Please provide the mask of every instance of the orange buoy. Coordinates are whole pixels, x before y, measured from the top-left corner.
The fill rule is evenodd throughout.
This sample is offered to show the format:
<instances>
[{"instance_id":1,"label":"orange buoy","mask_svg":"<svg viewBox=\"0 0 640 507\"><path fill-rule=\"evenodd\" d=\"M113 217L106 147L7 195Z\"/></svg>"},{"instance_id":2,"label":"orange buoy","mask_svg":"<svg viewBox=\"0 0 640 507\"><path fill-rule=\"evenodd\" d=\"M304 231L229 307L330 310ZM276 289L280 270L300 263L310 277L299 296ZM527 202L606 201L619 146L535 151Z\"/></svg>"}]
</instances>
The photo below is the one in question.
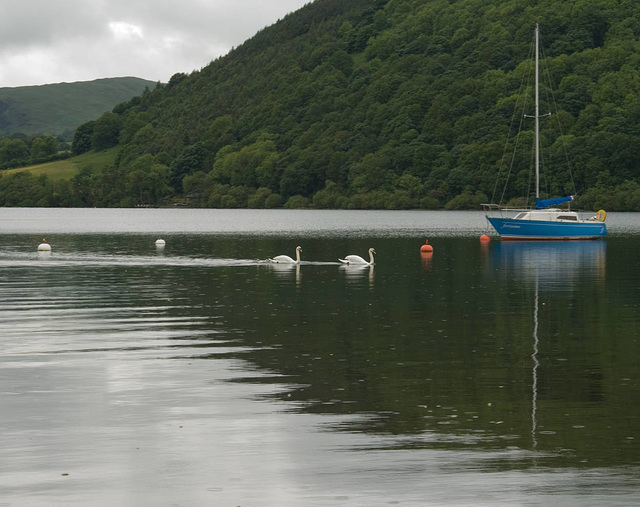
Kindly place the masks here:
<instances>
[{"instance_id":1,"label":"orange buoy","mask_svg":"<svg viewBox=\"0 0 640 507\"><path fill-rule=\"evenodd\" d=\"M486 242L490 242L490 237L488 235L484 234L480 236L480 241L484 243Z\"/></svg>"},{"instance_id":2,"label":"orange buoy","mask_svg":"<svg viewBox=\"0 0 640 507\"><path fill-rule=\"evenodd\" d=\"M423 252L433 252L433 247L429 244L428 240L425 240L425 244L421 246L420 251Z\"/></svg>"}]
</instances>

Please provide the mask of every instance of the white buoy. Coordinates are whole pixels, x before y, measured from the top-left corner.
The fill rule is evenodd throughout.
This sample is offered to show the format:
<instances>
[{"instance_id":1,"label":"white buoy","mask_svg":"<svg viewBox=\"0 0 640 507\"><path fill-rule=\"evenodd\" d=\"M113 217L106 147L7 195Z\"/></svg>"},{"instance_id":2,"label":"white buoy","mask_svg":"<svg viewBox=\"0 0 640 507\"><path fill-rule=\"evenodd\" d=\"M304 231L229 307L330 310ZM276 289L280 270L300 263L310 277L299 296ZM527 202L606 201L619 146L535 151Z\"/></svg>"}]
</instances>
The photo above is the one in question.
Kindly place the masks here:
<instances>
[{"instance_id":1,"label":"white buoy","mask_svg":"<svg viewBox=\"0 0 640 507\"><path fill-rule=\"evenodd\" d=\"M156 247L161 248L165 247L165 240L161 239L157 239L155 243Z\"/></svg>"},{"instance_id":2,"label":"white buoy","mask_svg":"<svg viewBox=\"0 0 640 507\"><path fill-rule=\"evenodd\" d=\"M43 238L42 242L38 247L38 252L51 252L51 246L45 241L47 240Z\"/></svg>"}]
</instances>

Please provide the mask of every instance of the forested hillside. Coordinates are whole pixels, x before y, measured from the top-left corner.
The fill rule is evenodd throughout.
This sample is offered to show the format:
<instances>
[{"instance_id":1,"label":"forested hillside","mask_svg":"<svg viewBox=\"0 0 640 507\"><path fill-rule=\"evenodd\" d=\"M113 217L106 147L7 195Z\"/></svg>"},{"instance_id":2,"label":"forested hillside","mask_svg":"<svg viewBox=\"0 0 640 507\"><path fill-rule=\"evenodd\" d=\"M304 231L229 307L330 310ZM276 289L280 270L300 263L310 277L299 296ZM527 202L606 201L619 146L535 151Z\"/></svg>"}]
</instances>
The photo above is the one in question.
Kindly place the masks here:
<instances>
[{"instance_id":1,"label":"forested hillside","mask_svg":"<svg viewBox=\"0 0 640 507\"><path fill-rule=\"evenodd\" d=\"M22 134L26 136L43 135L72 138L74 130L81 124L111 110L116 105L142 93L147 87L153 89L156 83L133 77L124 77L120 78L108 78L82 82L49 84L37 86L27 86L11 88L0 88L0 137L9 137L16 134Z\"/></svg>"},{"instance_id":2,"label":"forested hillside","mask_svg":"<svg viewBox=\"0 0 640 507\"><path fill-rule=\"evenodd\" d=\"M517 157L510 176L515 185L504 194L504 199L518 198L530 187L530 159L512 145L521 115L514 118L514 105L528 68L523 64L529 57L535 23L540 24L550 86L543 86L542 97L553 96L560 122L541 120L543 160L557 162L543 184L551 194L578 191L581 206L613 210L640 209L640 2L625 0L317 0L254 36L228 55L189 75L175 74L168 83L122 104L76 131L73 148L77 153L120 146L116 166L86 168L73 181L73 205L93 206L154 205L176 201L198 206L233 207L465 208L493 198L498 173L515 150ZM0 177L0 197L12 182Z\"/></svg>"}]
</instances>

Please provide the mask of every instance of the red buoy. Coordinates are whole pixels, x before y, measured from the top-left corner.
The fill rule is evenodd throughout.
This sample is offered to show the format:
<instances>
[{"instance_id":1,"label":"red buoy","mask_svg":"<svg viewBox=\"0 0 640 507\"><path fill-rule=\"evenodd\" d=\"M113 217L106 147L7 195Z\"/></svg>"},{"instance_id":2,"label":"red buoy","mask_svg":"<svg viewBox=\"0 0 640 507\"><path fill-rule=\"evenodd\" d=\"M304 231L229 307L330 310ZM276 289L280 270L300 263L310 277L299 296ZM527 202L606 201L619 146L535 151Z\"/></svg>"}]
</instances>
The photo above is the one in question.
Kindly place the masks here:
<instances>
[{"instance_id":1,"label":"red buoy","mask_svg":"<svg viewBox=\"0 0 640 507\"><path fill-rule=\"evenodd\" d=\"M490 237L488 235L484 234L480 236L480 241L484 243L489 242L490 242Z\"/></svg>"},{"instance_id":2,"label":"red buoy","mask_svg":"<svg viewBox=\"0 0 640 507\"><path fill-rule=\"evenodd\" d=\"M425 240L425 244L421 246L420 252L433 252L433 248L432 246L427 243L429 243L428 240Z\"/></svg>"}]
</instances>

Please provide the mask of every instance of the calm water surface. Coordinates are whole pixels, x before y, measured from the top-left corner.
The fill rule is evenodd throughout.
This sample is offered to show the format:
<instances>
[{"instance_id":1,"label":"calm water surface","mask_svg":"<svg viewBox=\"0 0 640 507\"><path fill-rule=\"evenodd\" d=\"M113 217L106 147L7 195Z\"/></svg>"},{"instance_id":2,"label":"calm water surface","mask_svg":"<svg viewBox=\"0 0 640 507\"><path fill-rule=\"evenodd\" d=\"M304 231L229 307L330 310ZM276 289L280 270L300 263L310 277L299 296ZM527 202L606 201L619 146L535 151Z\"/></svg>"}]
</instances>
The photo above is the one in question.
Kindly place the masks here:
<instances>
[{"instance_id":1,"label":"calm water surface","mask_svg":"<svg viewBox=\"0 0 640 507\"><path fill-rule=\"evenodd\" d=\"M0 506L365 506L390 505L425 506L640 505L640 214L608 214L609 238L594 242L478 242L486 227L482 213L210 210L76 210L0 209ZM376 267L344 267L336 259L352 252L364 256L371 245L377 249ZM273 266L263 260L281 252L293 256L297 244L303 247L301 266ZM35 252L44 235L52 245L51 255ZM418 252L427 236L436 251L428 257ZM164 250L154 247L158 236L167 240Z\"/></svg>"}]
</instances>

